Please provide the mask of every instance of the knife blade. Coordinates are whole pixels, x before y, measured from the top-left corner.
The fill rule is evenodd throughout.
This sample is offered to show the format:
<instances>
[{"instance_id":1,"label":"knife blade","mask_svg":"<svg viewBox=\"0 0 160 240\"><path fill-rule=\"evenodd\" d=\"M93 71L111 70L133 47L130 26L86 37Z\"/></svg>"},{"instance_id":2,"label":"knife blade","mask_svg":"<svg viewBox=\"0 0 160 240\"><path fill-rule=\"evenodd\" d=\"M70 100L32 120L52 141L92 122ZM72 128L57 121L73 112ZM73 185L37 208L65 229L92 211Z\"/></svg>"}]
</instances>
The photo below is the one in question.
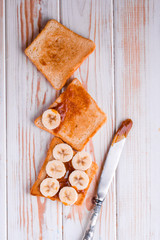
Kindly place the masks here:
<instances>
[{"instance_id":1,"label":"knife blade","mask_svg":"<svg viewBox=\"0 0 160 240\"><path fill-rule=\"evenodd\" d=\"M97 191L97 195L95 199L94 198L94 203L95 205L92 211L88 226L83 238L83 240L92 240L93 238L94 231L98 216L103 202L106 196L111 183L115 173L124 145L129 132L132 127L133 123L131 119L126 119L126 120L122 122L119 128L114 137L103 167L98 186Z\"/></svg>"}]
</instances>

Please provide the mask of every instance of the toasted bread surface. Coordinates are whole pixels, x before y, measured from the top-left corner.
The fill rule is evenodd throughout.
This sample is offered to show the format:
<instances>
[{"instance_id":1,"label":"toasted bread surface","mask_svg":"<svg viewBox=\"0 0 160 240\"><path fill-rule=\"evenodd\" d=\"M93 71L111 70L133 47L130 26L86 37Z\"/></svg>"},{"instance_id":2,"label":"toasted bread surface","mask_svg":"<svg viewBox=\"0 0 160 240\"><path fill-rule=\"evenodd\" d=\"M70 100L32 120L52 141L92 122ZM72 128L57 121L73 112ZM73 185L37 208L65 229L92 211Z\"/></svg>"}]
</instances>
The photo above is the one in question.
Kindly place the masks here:
<instances>
[{"instance_id":1,"label":"toasted bread surface","mask_svg":"<svg viewBox=\"0 0 160 240\"><path fill-rule=\"evenodd\" d=\"M38 117L35 121L35 125L42 129L43 129L60 138L64 141L70 145L76 150L82 150L91 137L95 134L98 130L106 121L106 116L104 112L99 108L97 104L84 88L78 79L74 79L67 88L56 100L49 108L55 109L60 113L61 117L61 122L59 127L53 130L49 130L43 126L42 120L42 116Z\"/></svg>"},{"instance_id":2,"label":"toasted bread surface","mask_svg":"<svg viewBox=\"0 0 160 240\"><path fill-rule=\"evenodd\" d=\"M94 42L79 35L73 32L55 20L50 20L41 32L30 45L26 48L25 53L29 58L48 80L54 88L58 90L62 88L67 80L81 64L87 56L93 52L95 48Z\"/></svg>"},{"instance_id":3,"label":"toasted bread surface","mask_svg":"<svg viewBox=\"0 0 160 240\"><path fill-rule=\"evenodd\" d=\"M44 197L41 193L40 190L40 185L43 180L47 177L46 172L46 166L49 161L53 160L53 157L52 152L54 147L58 144L63 142L62 140L56 137L54 137L51 142L50 145L49 150L48 150L46 158L39 173L37 180L36 180L31 189L31 193L32 195ZM81 191L78 191L78 199L75 204L76 205L80 205L82 204L85 197L87 193L89 187L98 169L98 167L96 163L94 162L93 161L91 167L87 170L85 171L87 174L89 178L89 183L86 189ZM56 195L52 197L47 197L53 201L56 200L60 201L57 193ZM74 150L74 156L76 152ZM66 183L66 186L68 186L68 183ZM61 183L60 184L61 186Z\"/></svg>"}]
</instances>

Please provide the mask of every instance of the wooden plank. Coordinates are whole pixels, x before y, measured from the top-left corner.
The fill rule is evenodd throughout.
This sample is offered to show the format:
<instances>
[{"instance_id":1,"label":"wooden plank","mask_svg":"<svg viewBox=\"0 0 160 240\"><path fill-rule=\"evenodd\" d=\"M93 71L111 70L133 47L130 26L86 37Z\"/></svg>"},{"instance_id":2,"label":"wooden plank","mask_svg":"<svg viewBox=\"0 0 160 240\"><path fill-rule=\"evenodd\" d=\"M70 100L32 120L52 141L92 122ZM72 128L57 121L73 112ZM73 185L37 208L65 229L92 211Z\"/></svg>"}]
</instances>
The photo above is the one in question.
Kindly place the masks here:
<instances>
[{"instance_id":1,"label":"wooden plank","mask_svg":"<svg viewBox=\"0 0 160 240\"><path fill-rule=\"evenodd\" d=\"M30 195L30 188L38 174L45 157L48 145L52 137L47 133L35 127L32 121L56 98L56 92L45 78L37 70L35 66L28 60L24 54L24 50L28 44L32 41L47 21L51 18L58 19L58 1L43 1L39 0L33 1L7 1L6 2L6 15L7 38L6 42L7 52L7 148L8 164L7 168L8 180L8 239L53 239L62 240L61 204L55 203L41 198L37 198Z\"/></svg>"},{"instance_id":2,"label":"wooden plank","mask_svg":"<svg viewBox=\"0 0 160 240\"><path fill-rule=\"evenodd\" d=\"M160 126L160 109L158 105L160 98L159 92L160 86L159 76L160 72L159 61L160 63L160 30L160 2L157 0L150 1L144 0L116 0L114 8L115 24L115 64L116 108L116 123L118 127L121 120L130 117L133 119L134 125L131 133L126 143L118 169L117 176L117 238L125 240L144 240L149 239L156 240L160 239L159 217L160 211L160 187L159 189L160 176L159 172L160 166L160 153L159 148L160 134L159 130Z\"/></svg>"},{"instance_id":3,"label":"wooden plank","mask_svg":"<svg viewBox=\"0 0 160 240\"><path fill-rule=\"evenodd\" d=\"M108 122L96 135L87 146L87 150L92 154L93 159L97 162L100 167L106 153L114 128L115 121L114 116L114 92L113 61L113 50L112 33L113 22L112 1L109 0L105 1L61 1L61 22L75 32L93 40L96 44L96 50L81 66L75 73L74 76L81 80L88 91L97 102L100 107L108 114ZM63 207L63 240L72 239L81 239L83 233L86 227L87 221L88 220L91 206L91 199L94 195L94 191L98 176L97 175L89 190L89 191L82 207ZM113 182L106 200L104 203L96 229L94 239L116 239L116 210L115 179Z\"/></svg>"},{"instance_id":4,"label":"wooden plank","mask_svg":"<svg viewBox=\"0 0 160 240\"><path fill-rule=\"evenodd\" d=\"M6 220L7 222L6 215L6 103L5 99L6 101L5 83L6 85L5 78L5 1L0 1L0 31L1 35L0 40L0 77L1 75L0 84L0 124L1 128L0 135L0 188L1 192L0 203L1 208L0 223L0 235L2 239L6 239Z\"/></svg>"}]
</instances>

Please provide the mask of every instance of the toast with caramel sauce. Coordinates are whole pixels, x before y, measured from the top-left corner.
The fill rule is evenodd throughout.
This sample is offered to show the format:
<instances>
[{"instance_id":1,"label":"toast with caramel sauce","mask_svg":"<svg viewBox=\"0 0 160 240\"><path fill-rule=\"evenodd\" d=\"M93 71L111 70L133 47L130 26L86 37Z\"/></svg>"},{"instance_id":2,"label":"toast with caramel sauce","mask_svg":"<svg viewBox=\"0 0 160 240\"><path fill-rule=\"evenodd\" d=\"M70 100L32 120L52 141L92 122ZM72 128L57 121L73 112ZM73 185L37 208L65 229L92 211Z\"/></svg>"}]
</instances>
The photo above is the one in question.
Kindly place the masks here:
<instances>
[{"instance_id":1,"label":"toast with caramel sauce","mask_svg":"<svg viewBox=\"0 0 160 240\"><path fill-rule=\"evenodd\" d=\"M89 94L84 88L78 79L74 79L68 86L66 89L56 100L49 108L57 110L61 117L61 121L59 126L52 130L45 128L42 122L42 116L39 116L35 121L35 125L40 128L47 131L52 134L60 138L65 142L69 144L74 149L79 151L83 149L85 145L89 140L107 120L105 113L99 108L97 104Z\"/></svg>"},{"instance_id":2,"label":"toast with caramel sauce","mask_svg":"<svg viewBox=\"0 0 160 240\"><path fill-rule=\"evenodd\" d=\"M37 180L36 180L31 189L31 194L35 196L38 196L45 197L41 194L40 189L40 185L43 180L47 177L46 170L46 166L49 161L53 160L53 154L52 154L54 147L58 144L62 143L64 142L60 139L56 137L54 137L51 142L50 145L46 158L39 173ZM89 178L89 183L86 189L77 191L78 195L78 198L76 202L75 201L75 205L81 205L83 202L87 193L89 187L98 169L98 167L96 163L94 162L93 161L91 167L87 170L85 171L87 174ZM69 180L64 175L59 181L60 185L60 189L66 186L70 186ZM65 163L66 173L66 175L70 176L69 175L74 169L72 166L71 162L67 162L69 163ZM54 201L56 201L54 200L60 201L59 196L59 191L55 196L51 197L46 197L48 198ZM74 156L76 152L74 150Z\"/></svg>"}]
</instances>

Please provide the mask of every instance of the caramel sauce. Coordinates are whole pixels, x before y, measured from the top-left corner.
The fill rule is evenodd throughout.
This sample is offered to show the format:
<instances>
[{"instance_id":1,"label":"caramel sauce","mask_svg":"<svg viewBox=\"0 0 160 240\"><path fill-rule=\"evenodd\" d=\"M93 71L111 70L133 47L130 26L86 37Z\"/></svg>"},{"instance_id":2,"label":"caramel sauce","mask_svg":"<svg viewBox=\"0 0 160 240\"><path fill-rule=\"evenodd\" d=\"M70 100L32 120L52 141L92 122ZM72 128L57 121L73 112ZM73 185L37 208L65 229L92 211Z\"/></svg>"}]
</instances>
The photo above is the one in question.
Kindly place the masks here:
<instances>
[{"instance_id":1,"label":"caramel sauce","mask_svg":"<svg viewBox=\"0 0 160 240\"><path fill-rule=\"evenodd\" d=\"M58 111L61 117L61 124L53 131L56 133L60 130L66 119L66 122L71 122L73 123L76 116L79 115L84 114L87 110L90 104L90 99L87 92L86 92L82 86L75 86L71 84L72 85L69 85L67 89L61 96L62 96L62 100L61 103L57 104L57 106L53 108ZM74 125L72 125L72 129L77 128L79 128L78 127L77 123L74 127Z\"/></svg>"},{"instance_id":2,"label":"caramel sauce","mask_svg":"<svg viewBox=\"0 0 160 240\"><path fill-rule=\"evenodd\" d=\"M58 111L61 117L61 123L64 121L67 110L66 107L67 107L67 103L66 105L64 100L62 103L58 104L58 106L54 108L57 112Z\"/></svg>"},{"instance_id":3,"label":"caramel sauce","mask_svg":"<svg viewBox=\"0 0 160 240\"><path fill-rule=\"evenodd\" d=\"M64 163L66 170L65 176L60 179L59 178L60 188L62 188L66 186L71 186L71 185L69 181L69 176L71 172L75 170L72 165L71 161Z\"/></svg>"},{"instance_id":4,"label":"caramel sauce","mask_svg":"<svg viewBox=\"0 0 160 240\"><path fill-rule=\"evenodd\" d=\"M84 194L86 191L86 189L82 190L77 190L76 188L77 193L80 194Z\"/></svg>"},{"instance_id":5,"label":"caramel sauce","mask_svg":"<svg viewBox=\"0 0 160 240\"><path fill-rule=\"evenodd\" d=\"M123 121L121 125L116 133L112 142L112 146L115 142L116 143L120 141L124 138L126 138L129 132L132 127L133 123L131 119L126 119L128 120Z\"/></svg>"}]
</instances>

